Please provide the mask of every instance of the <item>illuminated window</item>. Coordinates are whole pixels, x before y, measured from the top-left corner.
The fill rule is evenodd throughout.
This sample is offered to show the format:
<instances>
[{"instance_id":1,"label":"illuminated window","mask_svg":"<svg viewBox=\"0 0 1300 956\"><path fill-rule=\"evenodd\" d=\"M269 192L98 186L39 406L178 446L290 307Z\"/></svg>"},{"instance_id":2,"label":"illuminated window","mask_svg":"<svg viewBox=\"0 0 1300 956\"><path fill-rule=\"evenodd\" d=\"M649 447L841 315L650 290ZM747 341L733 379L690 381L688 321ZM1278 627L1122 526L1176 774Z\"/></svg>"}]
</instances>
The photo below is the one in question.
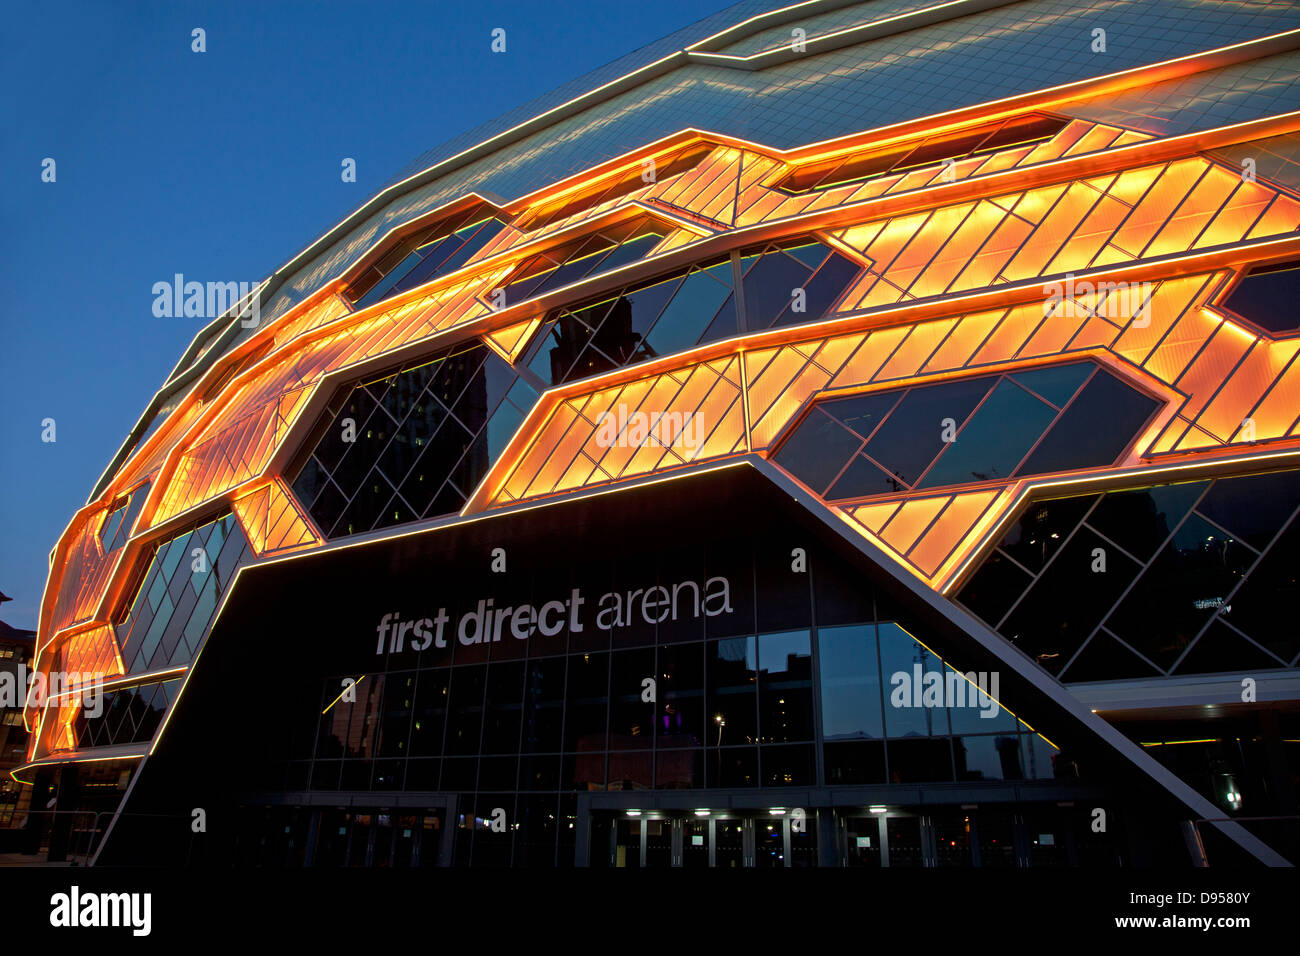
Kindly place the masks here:
<instances>
[{"instance_id":1,"label":"illuminated window","mask_svg":"<svg viewBox=\"0 0 1300 956\"><path fill-rule=\"evenodd\" d=\"M777 450L775 461L829 501L883 494L1114 464L1159 404L1090 361L824 400L816 404Z\"/></svg>"}]
</instances>

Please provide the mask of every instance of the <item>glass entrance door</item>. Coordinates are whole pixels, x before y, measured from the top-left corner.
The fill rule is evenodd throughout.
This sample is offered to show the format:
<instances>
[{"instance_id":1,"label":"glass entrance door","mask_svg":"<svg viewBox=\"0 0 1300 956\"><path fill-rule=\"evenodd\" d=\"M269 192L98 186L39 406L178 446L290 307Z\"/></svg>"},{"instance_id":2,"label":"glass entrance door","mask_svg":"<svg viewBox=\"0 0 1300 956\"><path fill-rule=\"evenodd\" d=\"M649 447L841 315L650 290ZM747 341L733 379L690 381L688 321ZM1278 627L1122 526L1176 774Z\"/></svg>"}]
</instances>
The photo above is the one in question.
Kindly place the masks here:
<instances>
[{"instance_id":1,"label":"glass entrance door","mask_svg":"<svg viewBox=\"0 0 1300 956\"><path fill-rule=\"evenodd\" d=\"M714 824L715 843L714 852L714 865L721 868L741 868L744 864L744 830L743 821L738 819L715 819Z\"/></svg>"},{"instance_id":2,"label":"glass entrance door","mask_svg":"<svg viewBox=\"0 0 1300 956\"><path fill-rule=\"evenodd\" d=\"M844 833L844 849L846 864L851 867L879 868L882 864L881 854L880 819L879 815L870 814L846 817L843 821Z\"/></svg>"},{"instance_id":3,"label":"glass entrance door","mask_svg":"<svg viewBox=\"0 0 1300 956\"><path fill-rule=\"evenodd\" d=\"M688 868L704 868L710 866L712 820L695 817L682 821L682 866Z\"/></svg>"},{"instance_id":4,"label":"glass entrance door","mask_svg":"<svg viewBox=\"0 0 1300 956\"><path fill-rule=\"evenodd\" d=\"M637 868L641 867L643 821L639 818L622 818L617 821L614 857L614 867L619 868Z\"/></svg>"}]
</instances>

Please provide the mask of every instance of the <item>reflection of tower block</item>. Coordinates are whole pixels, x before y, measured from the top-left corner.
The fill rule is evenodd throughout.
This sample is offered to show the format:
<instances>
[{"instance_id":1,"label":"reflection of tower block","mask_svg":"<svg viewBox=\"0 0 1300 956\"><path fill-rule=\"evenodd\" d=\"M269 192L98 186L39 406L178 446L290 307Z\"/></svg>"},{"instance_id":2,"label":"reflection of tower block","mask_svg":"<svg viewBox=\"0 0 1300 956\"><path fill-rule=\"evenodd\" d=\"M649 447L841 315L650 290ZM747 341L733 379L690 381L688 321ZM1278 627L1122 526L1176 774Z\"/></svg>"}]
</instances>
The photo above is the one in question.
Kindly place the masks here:
<instances>
[{"instance_id":1,"label":"reflection of tower block","mask_svg":"<svg viewBox=\"0 0 1300 956\"><path fill-rule=\"evenodd\" d=\"M1002 779L1007 780L1015 780L1024 779L1021 764L1021 753L1020 740L1018 736L1004 736L996 738L995 747L999 757ZM1033 769L1034 756L1032 747L1029 747L1029 759L1031 768L1030 779L1036 779Z\"/></svg>"}]
</instances>

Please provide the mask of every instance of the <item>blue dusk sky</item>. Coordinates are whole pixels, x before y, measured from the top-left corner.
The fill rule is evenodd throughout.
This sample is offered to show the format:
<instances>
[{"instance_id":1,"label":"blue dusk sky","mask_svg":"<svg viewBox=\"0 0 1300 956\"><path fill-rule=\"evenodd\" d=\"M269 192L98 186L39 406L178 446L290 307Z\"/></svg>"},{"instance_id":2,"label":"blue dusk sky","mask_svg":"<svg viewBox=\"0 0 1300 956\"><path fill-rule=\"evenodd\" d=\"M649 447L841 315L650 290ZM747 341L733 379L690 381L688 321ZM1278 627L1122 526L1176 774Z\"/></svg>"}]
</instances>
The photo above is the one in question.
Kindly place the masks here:
<instances>
[{"instance_id":1,"label":"blue dusk sky","mask_svg":"<svg viewBox=\"0 0 1300 956\"><path fill-rule=\"evenodd\" d=\"M15 627L34 628L52 547L138 417L205 319L154 317L152 286L179 273L202 281L263 279L368 198L422 152L725 6L689 0L658 0L653 5L585 0L438 2L50 2L12 5L0 47L4 133L0 141L0 256L5 276L0 351L0 589L15 600L0 607L0 617ZM357 159L357 183L341 182L342 158ZM491 52L491 30L507 30L507 53ZM191 52L191 30L206 29L207 52ZM56 182L41 182L42 160L56 161ZM56 422L56 442L42 442L42 420Z\"/></svg>"}]
</instances>

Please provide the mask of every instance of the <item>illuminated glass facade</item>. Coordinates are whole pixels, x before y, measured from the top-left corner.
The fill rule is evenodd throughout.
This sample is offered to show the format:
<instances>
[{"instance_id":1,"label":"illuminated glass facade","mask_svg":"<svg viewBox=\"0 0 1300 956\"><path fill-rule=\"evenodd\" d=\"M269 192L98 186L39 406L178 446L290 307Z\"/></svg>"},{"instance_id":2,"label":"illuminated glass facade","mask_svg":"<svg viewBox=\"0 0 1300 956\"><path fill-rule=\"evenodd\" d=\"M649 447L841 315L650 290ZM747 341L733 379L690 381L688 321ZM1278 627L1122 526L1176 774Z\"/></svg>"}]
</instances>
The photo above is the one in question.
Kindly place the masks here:
<instances>
[{"instance_id":1,"label":"illuminated glass facade","mask_svg":"<svg viewBox=\"0 0 1300 956\"><path fill-rule=\"evenodd\" d=\"M1094 55L1080 37L1081 2L1030 0L923 12L907 4L739 4L434 151L272 277L255 328L232 315L198 335L54 548L33 663L42 674L96 675L109 683L97 713L72 689L24 704L27 751L15 778L64 809L111 807L89 837L95 859L331 866L1013 866L1300 861L1297 790L1300 649L1286 625L1295 596L1295 470L1300 464L1300 344L1292 307L1300 252L1299 13L1285 5L1120 1L1111 54ZM215 809L211 839L158 840L156 826L201 792ZM1100 806L1117 824L1099 833L1089 823ZM257 695L231 719L232 689Z\"/></svg>"}]
</instances>

